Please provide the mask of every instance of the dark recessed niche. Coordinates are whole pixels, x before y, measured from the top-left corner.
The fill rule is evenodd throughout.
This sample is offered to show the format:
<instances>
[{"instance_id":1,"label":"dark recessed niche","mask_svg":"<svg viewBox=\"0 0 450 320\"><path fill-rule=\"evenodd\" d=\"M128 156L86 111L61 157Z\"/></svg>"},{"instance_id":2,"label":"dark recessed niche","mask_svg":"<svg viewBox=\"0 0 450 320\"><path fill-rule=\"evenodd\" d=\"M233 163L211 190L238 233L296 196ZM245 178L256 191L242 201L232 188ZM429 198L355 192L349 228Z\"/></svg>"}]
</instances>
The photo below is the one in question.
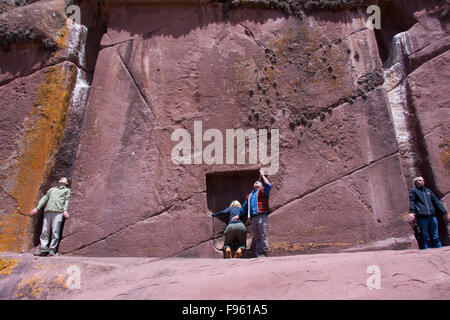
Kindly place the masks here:
<instances>
[{"instance_id":1,"label":"dark recessed niche","mask_svg":"<svg viewBox=\"0 0 450 320\"><path fill-rule=\"evenodd\" d=\"M237 170L235 171L223 171L206 173L206 181L207 203L208 209L212 212L220 211L228 207L232 201L237 200L242 204L244 203L246 195L250 193L253 187L254 182L259 179L259 170Z\"/></svg>"},{"instance_id":2,"label":"dark recessed niche","mask_svg":"<svg viewBox=\"0 0 450 320\"><path fill-rule=\"evenodd\" d=\"M211 172L206 174L206 180L207 202L208 209L212 212L217 212L225 209L230 205L232 201L237 200L243 205L246 197L252 190L254 182L259 179L259 170L236 170L234 171L229 171ZM213 237L222 236L228 222L228 215L224 214L214 218L213 229Z\"/></svg>"}]
</instances>

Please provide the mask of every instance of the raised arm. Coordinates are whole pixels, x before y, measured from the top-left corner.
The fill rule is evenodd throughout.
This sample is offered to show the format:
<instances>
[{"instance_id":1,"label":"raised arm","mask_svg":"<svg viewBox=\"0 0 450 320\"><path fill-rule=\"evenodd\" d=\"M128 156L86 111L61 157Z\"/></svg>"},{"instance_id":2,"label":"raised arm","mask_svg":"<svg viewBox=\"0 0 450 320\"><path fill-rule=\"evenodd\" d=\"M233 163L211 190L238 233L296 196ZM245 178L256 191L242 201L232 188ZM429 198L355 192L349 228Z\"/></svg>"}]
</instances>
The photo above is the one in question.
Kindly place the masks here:
<instances>
[{"instance_id":1,"label":"raised arm","mask_svg":"<svg viewBox=\"0 0 450 320\"><path fill-rule=\"evenodd\" d=\"M265 175L264 174L263 170L261 167L260 172L261 178L263 182L264 186L264 193L268 196L269 196L272 186Z\"/></svg>"}]
</instances>

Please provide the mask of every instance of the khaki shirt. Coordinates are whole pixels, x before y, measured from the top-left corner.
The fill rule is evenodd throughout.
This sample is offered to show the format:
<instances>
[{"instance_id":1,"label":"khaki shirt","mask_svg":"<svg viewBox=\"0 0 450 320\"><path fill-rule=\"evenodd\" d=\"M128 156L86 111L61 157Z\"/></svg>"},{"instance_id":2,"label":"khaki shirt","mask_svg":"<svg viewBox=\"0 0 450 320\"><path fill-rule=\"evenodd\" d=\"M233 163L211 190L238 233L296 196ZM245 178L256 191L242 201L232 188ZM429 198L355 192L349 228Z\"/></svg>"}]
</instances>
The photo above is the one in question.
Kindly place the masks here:
<instances>
[{"instance_id":1,"label":"khaki shirt","mask_svg":"<svg viewBox=\"0 0 450 320\"><path fill-rule=\"evenodd\" d=\"M46 204L44 212L60 212L67 211L70 197L70 189L65 186L58 186L50 189L48 191L40 200L38 204L37 208L40 209Z\"/></svg>"}]
</instances>

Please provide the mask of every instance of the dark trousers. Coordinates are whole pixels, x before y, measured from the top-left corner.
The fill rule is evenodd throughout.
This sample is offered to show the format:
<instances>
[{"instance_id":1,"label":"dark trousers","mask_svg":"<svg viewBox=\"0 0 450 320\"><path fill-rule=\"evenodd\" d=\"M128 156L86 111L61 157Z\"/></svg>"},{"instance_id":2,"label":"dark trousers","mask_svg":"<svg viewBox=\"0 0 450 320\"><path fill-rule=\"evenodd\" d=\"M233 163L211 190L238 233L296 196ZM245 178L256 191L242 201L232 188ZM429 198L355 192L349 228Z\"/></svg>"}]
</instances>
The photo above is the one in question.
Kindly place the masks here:
<instances>
[{"instance_id":1,"label":"dark trousers","mask_svg":"<svg viewBox=\"0 0 450 320\"><path fill-rule=\"evenodd\" d=\"M254 252L256 256L260 256L261 254L266 255L269 249L268 226L268 214L259 214L252 217L251 220L251 229L253 238L252 241L252 247L254 244Z\"/></svg>"},{"instance_id":2,"label":"dark trousers","mask_svg":"<svg viewBox=\"0 0 450 320\"><path fill-rule=\"evenodd\" d=\"M241 222L236 222L238 223L232 223L228 224L227 228L226 228L224 233L225 237L224 245L224 249L229 248L235 242L237 242L239 247L243 250L245 250L246 246L246 229L245 225Z\"/></svg>"},{"instance_id":3,"label":"dark trousers","mask_svg":"<svg viewBox=\"0 0 450 320\"><path fill-rule=\"evenodd\" d=\"M416 216L417 224L419 228L421 235L421 242L424 250L430 247L430 241L433 248L438 248L442 246L439 239L438 230L438 224L437 220L435 216L421 216Z\"/></svg>"}]
</instances>

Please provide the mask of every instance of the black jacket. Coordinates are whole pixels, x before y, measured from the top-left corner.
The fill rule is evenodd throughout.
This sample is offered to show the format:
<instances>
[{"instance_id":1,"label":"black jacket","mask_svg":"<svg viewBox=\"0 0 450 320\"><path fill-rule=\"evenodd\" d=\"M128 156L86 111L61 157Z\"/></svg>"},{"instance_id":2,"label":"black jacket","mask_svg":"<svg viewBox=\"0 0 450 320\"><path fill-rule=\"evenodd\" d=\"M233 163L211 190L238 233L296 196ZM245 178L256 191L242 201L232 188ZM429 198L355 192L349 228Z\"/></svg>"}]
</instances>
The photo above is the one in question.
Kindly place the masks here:
<instances>
[{"instance_id":1,"label":"black jacket","mask_svg":"<svg viewBox=\"0 0 450 320\"><path fill-rule=\"evenodd\" d=\"M445 208L439 200L430 189L423 187L417 187L410 189L409 193L410 203L410 212L419 215L435 215L435 209L437 209L443 214L447 214L447 210Z\"/></svg>"}]
</instances>

